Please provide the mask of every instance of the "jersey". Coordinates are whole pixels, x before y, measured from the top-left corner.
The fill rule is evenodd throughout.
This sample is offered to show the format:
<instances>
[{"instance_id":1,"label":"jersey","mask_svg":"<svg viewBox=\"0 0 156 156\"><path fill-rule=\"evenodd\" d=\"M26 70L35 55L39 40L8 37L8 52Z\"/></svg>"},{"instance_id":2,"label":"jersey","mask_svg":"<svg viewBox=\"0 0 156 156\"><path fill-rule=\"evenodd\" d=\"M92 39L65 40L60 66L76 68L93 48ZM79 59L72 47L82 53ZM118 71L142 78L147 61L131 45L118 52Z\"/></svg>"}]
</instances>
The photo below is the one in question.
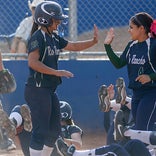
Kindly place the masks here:
<instances>
[{"instance_id":1,"label":"jersey","mask_svg":"<svg viewBox=\"0 0 156 156\"><path fill-rule=\"evenodd\" d=\"M82 137L83 132L80 127L79 127L75 125L65 125L61 127L61 129L62 137L67 139L71 139L71 135L74 133L80 133ZM50 156L60 156L60 153L59 155L55 146L54 149L51 154Z\"/></svg>"},{"instance_id":2,"label":"jersey","mask_svg":"<svg viewBox=\"0 0 156 156\"><path fill-rule=\"evenodd\" d=\"M67 126L63 126L61 127L62 137L67 139L71 139L71 135L74 133L80 133L82 136L82 132L81 128L75 125L65 125Z\"/></svg>"},{"instance_id":3,"label":"jersey","mask_svg":"<svg viewBox=\"0 0 156 156\"><path fill-rule=\"evenodd\" d=\"M33 34L31 38L28 42L28 54L32 53L34 50L39 49L40 58L38 59L44 64L53 69L58 70L58 62L59 54L62 50L63 48L67 46L68 42L68 41L62 38L55 33L54 33L51 35L50 35L46 33L41 30L38 30ZM28 79L27 85L39 87L48 87L48 88L52 87L56 88L61 82L61 77L58 77L54 75L49 75L40 73L35 71L31 68L29 68L30 74L29 78Z\"/></svg>"},{"instance_id":4,"label":"jersey","mask_svg":"<svg viewBox=\"0 0 156 156\"><path fill-rule=\"evenodd\" d=\"M139 82L134 80L140 75L143 74L151 75L149 74L156 73L156 40L152 38L148 38L148 39L142 42L140 42L134 41L129 43L125 50L120 57L123 60L127 62L128 75L129 79L129 88L133 89L137 89L141 88L148 89L149 87L153 87L156 88L156 81L152 81L148 83L144 84L142 84Z\"/></svg>"}]
</instances>

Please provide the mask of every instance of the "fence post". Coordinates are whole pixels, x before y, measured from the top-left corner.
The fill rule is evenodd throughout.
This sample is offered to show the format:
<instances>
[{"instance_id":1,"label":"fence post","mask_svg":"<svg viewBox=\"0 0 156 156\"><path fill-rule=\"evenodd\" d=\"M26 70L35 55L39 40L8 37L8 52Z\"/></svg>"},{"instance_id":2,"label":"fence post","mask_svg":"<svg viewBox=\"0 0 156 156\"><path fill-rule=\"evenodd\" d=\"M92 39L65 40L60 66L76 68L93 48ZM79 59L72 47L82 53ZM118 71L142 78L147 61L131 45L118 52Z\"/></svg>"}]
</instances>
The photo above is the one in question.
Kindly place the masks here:
<instances>
[{"instance_id":1,"label":"fence post","mask_svg":"<svg viewBox=\"0 0 156 156\"><path fill-rule=\"evenodd\" d=\"M69 34L70 40L75 41L77 41L77 0L68 0L69 8Z\"/></svg>"}]
</instances>

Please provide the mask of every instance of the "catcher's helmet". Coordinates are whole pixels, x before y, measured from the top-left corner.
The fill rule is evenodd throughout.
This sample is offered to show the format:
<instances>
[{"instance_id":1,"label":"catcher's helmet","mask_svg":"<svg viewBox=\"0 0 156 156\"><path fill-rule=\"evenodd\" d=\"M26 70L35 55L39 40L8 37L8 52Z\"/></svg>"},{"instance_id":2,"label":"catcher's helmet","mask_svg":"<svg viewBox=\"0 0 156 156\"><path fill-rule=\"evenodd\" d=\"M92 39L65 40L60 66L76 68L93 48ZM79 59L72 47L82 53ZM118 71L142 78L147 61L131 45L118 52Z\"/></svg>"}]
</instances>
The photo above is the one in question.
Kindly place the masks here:
<instances>
[{"instance_id":1,"label":"catcher's helmet","mask_svg":"<svg viewBox=\"0 0 156 156\"><path fill-rule=\"evenodd\" d=\"M36 7L34 17L34 21L40 26L45 26L47 27L51 25L52 23L52 19L61 20L63 20L67 18L68 16L63 14L61 6L56 2L52 1L46 1L41 3Z\"/></svg>"},{"instance_id":2,"label":"catcher's helmet","mask_svg":"<svg viewBox=\"0 0 156 156\"><path fill-rule=\"evenodd\" d=\"M71 119L72 115L72 109L70 105L68 105L70 104L64 101L60 101L60 103L59 101L60 105L61 119L63 120L67 120Z\"/></svg>"}]
</instances>

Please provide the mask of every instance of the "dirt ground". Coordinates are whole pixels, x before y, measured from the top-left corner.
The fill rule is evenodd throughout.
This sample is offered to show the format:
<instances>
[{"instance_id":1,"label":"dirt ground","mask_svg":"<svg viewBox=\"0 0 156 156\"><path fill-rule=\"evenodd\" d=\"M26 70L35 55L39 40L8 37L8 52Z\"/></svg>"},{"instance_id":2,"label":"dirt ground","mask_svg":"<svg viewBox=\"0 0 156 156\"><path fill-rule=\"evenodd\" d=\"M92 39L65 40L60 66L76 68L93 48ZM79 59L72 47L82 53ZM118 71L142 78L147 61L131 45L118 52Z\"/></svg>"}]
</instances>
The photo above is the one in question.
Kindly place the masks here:
<instances>
[{"instance_id":1,"label":"dirt ground","mask_svg":"<svg viewBox=\"0 0 156 156\"><path fill-rule=\"evenodd\" d=\"M98 132L85 132L82 139L84 140L82 140L83 142L83 148L81 149L90 149L98 147L105 145L106 139L105 141L105 136L106 136L105 132L101 130L96 131ZM10 151L9 152L3 151L1 149L0 154L0 156L23 156L22 152L17 140L16 139L16 143L17 149L16 150Z\"/></svg>"}]
</instances>

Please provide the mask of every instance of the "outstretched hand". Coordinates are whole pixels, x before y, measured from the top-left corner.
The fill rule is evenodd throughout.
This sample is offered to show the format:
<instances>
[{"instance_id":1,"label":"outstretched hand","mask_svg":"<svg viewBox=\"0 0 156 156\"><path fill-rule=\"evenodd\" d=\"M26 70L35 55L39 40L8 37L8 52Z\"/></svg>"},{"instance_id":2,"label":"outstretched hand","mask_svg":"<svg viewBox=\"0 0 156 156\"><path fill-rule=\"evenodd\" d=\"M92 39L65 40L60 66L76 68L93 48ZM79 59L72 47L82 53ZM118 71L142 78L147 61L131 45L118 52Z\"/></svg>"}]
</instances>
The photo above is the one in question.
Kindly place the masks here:
<instances>
[{"instance_id":1,"label":"outstretched hand","mask_svg":"<svg viewBox=\"0 0 156 156\"><path fill-rule=\"evenodd\" d=\"M97 43L98 41L98 29L96 25L94 23L94 38L93 39L94 43Z\"/></svg>"},{"instance_id":2,"label":"outstretched hand","mask_svg":"<svg viewBox=\"0 0 156 156\"><path fill-rule=\"evenodd\" d=\"M111 28L110 29L107 33L107 35L104 41L104 44L111 44L114 38L114 30L115 29Z\"/></svg>"}]
</instances>

